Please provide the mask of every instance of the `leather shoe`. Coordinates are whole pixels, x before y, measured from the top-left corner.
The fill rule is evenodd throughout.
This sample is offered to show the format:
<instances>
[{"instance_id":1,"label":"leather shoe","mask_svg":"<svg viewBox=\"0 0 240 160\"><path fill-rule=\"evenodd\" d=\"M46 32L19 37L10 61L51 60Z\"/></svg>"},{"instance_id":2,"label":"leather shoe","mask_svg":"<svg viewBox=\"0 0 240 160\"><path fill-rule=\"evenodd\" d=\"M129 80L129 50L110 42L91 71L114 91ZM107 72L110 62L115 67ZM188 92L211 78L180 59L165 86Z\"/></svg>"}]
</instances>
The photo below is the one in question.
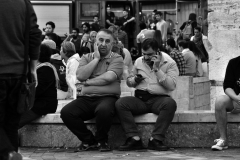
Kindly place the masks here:
<instances>
[{"instance_id":1,"label":"leather shoe","mask_svg":"<svg viewBox=\"0 0 240 160\"><path fill-rule=\"evenodd\" d=\"M121 147L120 145L119 149L121 151L137 150L144 149L141 138L140 140L136 140L131 137L130 137L126 140L125 145L124 143Z\"/></svg>"},{"instance_id":2,"label":"leather shoe","mask_svg":"<svg viewBox=\"0 0 240 160\"><path fill-rule=\"evenodd\" d=\"M166 151L170 148L168 147L167 146L163 144L163 142L156 139L153 139L152 142L149 138L148 149L153 150L164 151Z\"/></svg>"}]
</instances>

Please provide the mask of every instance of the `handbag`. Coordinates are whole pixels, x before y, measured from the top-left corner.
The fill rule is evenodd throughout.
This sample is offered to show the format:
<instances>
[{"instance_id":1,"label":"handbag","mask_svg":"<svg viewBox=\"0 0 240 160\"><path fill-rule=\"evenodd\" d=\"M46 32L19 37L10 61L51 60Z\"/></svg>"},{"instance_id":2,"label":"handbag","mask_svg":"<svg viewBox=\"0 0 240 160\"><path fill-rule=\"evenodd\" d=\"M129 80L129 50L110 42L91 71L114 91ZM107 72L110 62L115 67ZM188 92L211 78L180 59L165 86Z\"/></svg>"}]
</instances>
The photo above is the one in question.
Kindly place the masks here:
<instances>
[{"instance_id":1,"label":"handbag","mask_svg":"<svg viewBox=\"0 0 240 160\"><path fill-rule=\"evenodd\" d=\"M18 103L17 110L19 114L22 114L27 111L31 109L33 106L35 98L35 93L36 87L35 89L36 83L32 81L32 79L30 71L29 59L28 55L29 51L29 31L30 23L29 18L29 13L26 0L25 0L26 8L26 22L25 29L26 27L25 34L25 42L24 47L25 45L24 56L24 67L21 87L18 96Z\"/></svg>"}]
</instances>

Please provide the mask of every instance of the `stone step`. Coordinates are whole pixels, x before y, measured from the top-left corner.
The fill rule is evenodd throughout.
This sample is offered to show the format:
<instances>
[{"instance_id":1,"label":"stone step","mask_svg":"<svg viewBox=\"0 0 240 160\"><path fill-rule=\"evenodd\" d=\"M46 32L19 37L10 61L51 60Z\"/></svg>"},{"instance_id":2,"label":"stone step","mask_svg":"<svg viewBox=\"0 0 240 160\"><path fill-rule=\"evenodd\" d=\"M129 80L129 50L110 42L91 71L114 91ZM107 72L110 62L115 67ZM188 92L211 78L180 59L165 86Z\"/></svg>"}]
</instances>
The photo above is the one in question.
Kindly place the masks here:
<instances>
[{"instance_id":1,"label":"stone step","mask_svg":"<svg viewBox=\"0 0 240 160\"><path fill-rule=\"evenodd\" d=\"M219 136L213 111L182 111L180 112L176 112L174 119L168 130L166 134L166 138L165 142L168 146L173 147L209 147L213 144L213 140L220 137ZM20 137L20 145L26 147L78 147L81 143L76 136L71 133L63 123L61 119L59 114L50 114L46 116L39 119L31 124L24 127L19 131ZM148 139L151 135L157 116L151 113L150 113L134 117L142 137L143 141L145 145L147 145ZM239 147L240 141L239 136L239 124L240 120L238 114L232 114L228 113L228 120L229 122L228 127L229 145L232 146ZM117 118L116 117L109 133L109 143L113 148L117 148L120 145L124 143L126 137ZM94 120L89 120L91 121L86 121L88 128L94 133L96 132L96 128Z\"/></svg>"}]
</instances>

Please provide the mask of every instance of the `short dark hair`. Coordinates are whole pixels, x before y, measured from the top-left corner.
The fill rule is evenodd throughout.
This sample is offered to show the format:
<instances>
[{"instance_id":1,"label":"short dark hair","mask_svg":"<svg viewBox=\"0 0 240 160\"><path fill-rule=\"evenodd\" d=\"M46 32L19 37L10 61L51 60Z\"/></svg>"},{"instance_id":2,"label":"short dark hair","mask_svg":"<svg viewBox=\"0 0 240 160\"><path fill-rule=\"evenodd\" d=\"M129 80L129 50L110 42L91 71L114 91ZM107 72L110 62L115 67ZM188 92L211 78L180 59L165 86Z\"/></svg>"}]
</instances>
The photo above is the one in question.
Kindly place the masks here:
<instances>
[{"instance_id":1,"label":"short dark hair","mask_svg":"<svg viewBox=\"0 0 240 160\"><path fill-rule=\"evenodd\" d=\"M167 40L167 46L168 44L171 48L175 48L176 46L175 40L172 38L171 38Z\"/></svg>"},{"instance_id":2,"label":"short dark hair","mask_svg":"<svg viewBox=\"0 0 240 160\"><path fill-rule=\"evenodd\" d=\"M155 39L151 38L144 40L142 45L142 49L145 51L149 49L150 48L151 48L155 51L159 50L158 49L158 43Z\"/></svg>"},{"instance_id":3,"label":"short dark hair","mask_svg":"<svg viewBox=\"0 0 240 160\"><path fill-rule=\"evenodd\" d=\"M52 49L46 45L45 44L41 44L40 47L40 53L38 61L42 63L46 62L50 62L50 58L52 54Z\"/></svg>"},{"instance_id":4,"label":"short dark hair","mask_svg":"<svg viewBox=\"0 0 240 160\"><path fill-rule=\"evenodd\" d=\"M55 29L55 23L51 21L50 21L45 24L47 25L51 25L52 28Z\"/></svg>"},{"instance_id":5,"label":"short dark hair","mask_svg":"<svg viewBox=\"0 0 240 160\"><path fill-rule=\"evenodd\" d=\"M154 9L153 12L156 13L157 11L157 9Z\"/></svg>"},{"instance_id":6,"label":"short dark hair","mask_svg":"<svg viewBox=\"0 0 240 160\"><path fill-rule=\"evenodd\" d=\"M182 40L178 42L178 44L180 47L184 47L182 48L184 49L188 48L188 42L184 40Z\"/></svg>"},{"instance_id":7,"label":"short dark hair","mask_svg":"<svg viewBox=\"0 0 240 160\"><path fill-rule=\"evenodd\" d=\"M79 33L79 29L77 28L72 28L72 30L74 30L78 33Z\"/></svg>"},{"instance_id":8,"label":"short dark hair","mask_svg":"<svg viewBox=\"0 0 240 160\"><path fill-rule=\"evenodd\" d=\"M58 38L57 34L53 33L46 33L45 36L47 36L57 44L58 40Z\"/></svg>"},{"instance_id":9,"label":"short dark hair","mask_svg":"<svg viewBox=\"0 0 240 160\"><path fill-rule=\"evenodd\" d=\"M139 24L139 28L142 30L147 28L146 23L142 22Z\"/></svg>"},{"instance_id":10,"label":"short dark hair","mask_svg":"<svg viewBox=\"0 0 240 160\"><path fill-rule=\"evenodd\" d=\"M99 20L99 16L98 15L94 15L93 18L93 20L96 16Z\"/></svg>"},{"instance_id":11,"label":"short dark hair","mask_svg":"<svg viewBox=\"0 0 240 160\"><path fill-rule=\"evenodd\" d=\"M97 33L102 32L104 32L112 36L113 38L113 40L115 36L114 36L112 31L108 29L104 29L106 28L102 29Z\"/></svg>"},{"instance_id":12,"label":"short dark hair","mask_svg":"<svg viewBox=\"0 0 240 160\"><path fill-rule=\"evenodd\" d=\"M82 28L83 26L84 24L90 31L90 24L86 22L82 24Z\"/></svg>"},{"instance_id":13,"label":"short dark hair","mask_svg":"<svg viewBox=\"0 0 240 160\"><path fill-rule=\"evenodd\" d=\"M154 14L157 15L163 16L161 15L163 15L162 12L158 11Z\"/></svg>"},{"instance_id":14,"label":"short dark hair","mask_svg":"<svg viewBox=\"0 0 240 160\"><path fill-rule=\"evenodd\" d=\"M198 27L193 28L199 31L200 33L202 29L201 28L201 27L197 26Z\"/></svg>"},{"instance_id":15,"label":"short dark hair","mask_svg":"<svg viewBox=\"0 0 240 160\"><path fill-rule=\"evenodd\" d=\"M196 14L194 13L190 13L189 16L188 20L194 21L198 21L196 19Z\"/></svg>"}]
</instances>

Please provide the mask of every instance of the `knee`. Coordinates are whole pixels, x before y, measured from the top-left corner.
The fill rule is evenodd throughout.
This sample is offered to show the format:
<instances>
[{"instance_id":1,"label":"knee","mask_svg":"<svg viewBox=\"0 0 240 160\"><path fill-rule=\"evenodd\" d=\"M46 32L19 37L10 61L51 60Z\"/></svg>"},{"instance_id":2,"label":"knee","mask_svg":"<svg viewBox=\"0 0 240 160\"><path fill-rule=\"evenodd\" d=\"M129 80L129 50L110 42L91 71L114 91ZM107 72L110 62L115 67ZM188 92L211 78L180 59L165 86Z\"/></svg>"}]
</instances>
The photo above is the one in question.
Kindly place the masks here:
<instances>
[{"instance_id":1,"label":"knee","mask_svg":"<svg viewBox=\"0 0 240 160\"><path fill-rule=\"evenodd\" d=\"M170 97L167 101L167 109L171 112L175 112L177 108L177 104L175 100L171 98Z\"/></svg>"},{"instance_id":2,"label":"knee","mask_svg":"<svg viewBox=\"0 0 240 160\"><path fill-rule=\"evenodd\" d=\"M222 96L220 97L218 97L215 102L215 111L219 111L224 109L225 111L228 101L228 100Z\"/></svg>"},{"instance_id":3,"label":"knee","mask_svg":"<svg viewBox=\"0 0 240 160\"><path fill-rule=\"evenodd\" d=\"M126 102L126 98L124 97L119 99L118 99L115 104L115 107L117 111L120 111L127 108Z\"/></svg>"},{"instance_id":4,"label":"knee","mask_svg":"<svg viewBox=\"0 0 240 160\"><path fill-rule=\"evenodd\" d=\"M68 107L68 105L64 106L60 112L60 116L64 121L68 116L69 118L70 113Z\"/></svg>"}]
</instances>

